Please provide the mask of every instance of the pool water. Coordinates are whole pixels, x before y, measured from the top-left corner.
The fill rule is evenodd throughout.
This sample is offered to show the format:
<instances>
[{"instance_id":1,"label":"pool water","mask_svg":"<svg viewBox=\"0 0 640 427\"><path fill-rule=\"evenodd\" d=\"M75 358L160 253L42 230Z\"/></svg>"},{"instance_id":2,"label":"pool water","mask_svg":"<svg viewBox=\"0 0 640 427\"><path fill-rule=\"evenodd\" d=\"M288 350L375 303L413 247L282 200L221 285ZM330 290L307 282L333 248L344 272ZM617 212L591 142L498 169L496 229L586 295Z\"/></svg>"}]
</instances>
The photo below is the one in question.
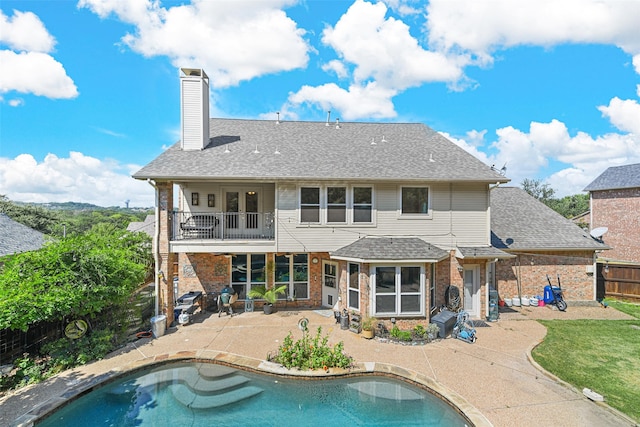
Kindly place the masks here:
<instances>
[{"instance_id":1,"label":"pool water","mask_svg":"<svg viewBox=\"0 0 640 427\"><path fill-rule=\"evenodd\" d=\"M122 378L92 391L60 409L35 425L39 427L90 426L157 426L186 427L219 425L308 426L354 425L359 426L466 426L466 420L446 403L430 393L403 381L372 375L345 378L291 379L253 373L214 364L190 362L163 365Z\"/></svg>"}]
</instances>

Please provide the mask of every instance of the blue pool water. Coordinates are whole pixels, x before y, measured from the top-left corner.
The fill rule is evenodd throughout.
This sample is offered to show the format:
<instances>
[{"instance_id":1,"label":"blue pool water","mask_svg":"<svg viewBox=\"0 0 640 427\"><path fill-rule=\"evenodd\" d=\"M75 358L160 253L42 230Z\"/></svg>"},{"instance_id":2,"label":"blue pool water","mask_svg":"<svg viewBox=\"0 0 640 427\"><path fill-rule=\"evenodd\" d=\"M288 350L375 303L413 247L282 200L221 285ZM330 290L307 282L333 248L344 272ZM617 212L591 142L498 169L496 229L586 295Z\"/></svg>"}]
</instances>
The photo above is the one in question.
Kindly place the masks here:
<instances>
[{"instance_id":1,"label":"blue pool water","mask_svg":"<svg viewBox=\"0 0 640 427\"><path fill-rule=\"evenodd\" d=\"M429 392L405 382L373 375L355 377L315 380L290 379L248 372L214 364L189 362L164 365L136 373L98 388L83 396L36 424L38 427L91 426L158 426L186 427L222 425L229 426L341 426L464 426L467 422L455 410Z\"/></svg>"}]
</instances>

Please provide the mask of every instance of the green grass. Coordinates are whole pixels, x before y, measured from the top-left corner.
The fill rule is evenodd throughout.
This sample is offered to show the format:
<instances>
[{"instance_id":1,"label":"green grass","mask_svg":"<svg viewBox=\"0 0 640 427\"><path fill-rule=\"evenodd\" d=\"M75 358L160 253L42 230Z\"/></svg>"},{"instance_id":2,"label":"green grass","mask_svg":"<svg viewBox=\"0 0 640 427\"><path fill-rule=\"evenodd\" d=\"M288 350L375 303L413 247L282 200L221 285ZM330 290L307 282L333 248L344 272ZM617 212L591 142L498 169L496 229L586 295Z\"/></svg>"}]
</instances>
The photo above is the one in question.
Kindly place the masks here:
<instances>
[{"instance_id":1,"label":"green grass","mask_svg":"<svg viewBox=\"0 0 640 427\"><path fill-rule=\"evenodd\" d=\"M606 299L604 302L609 305L609 306L634 317L640 319L640 304L636 303L620 301L618 300Z\"/></svg>"},{"instance_id":2,"label":"green grass","mask_svg":"<svg viewBox=\"0 0 640 427\"><path fill-rule=\"evenodd\" d=\"M621 310L636 317L636 320L562 320L540 321L547 329L547 335L542 343L532 351L533 358L544 368L553 374L581 390L586 387L604 396L607 403L640 423L640 305L627 304L626 308ZM617 308L618 303L607 301L611 308Z\"/></svg>"}]
</instances>

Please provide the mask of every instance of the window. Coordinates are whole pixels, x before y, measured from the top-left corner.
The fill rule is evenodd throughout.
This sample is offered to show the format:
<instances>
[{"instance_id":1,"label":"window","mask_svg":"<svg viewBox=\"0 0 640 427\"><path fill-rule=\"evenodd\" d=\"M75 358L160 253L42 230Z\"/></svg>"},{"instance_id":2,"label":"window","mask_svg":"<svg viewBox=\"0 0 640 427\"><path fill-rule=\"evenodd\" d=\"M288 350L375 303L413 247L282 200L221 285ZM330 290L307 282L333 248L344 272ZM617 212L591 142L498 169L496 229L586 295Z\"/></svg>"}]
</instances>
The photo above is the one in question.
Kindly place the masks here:
<instances>
[{"instance_id":1,"label":"window","mask_svg":"<svg viewBox=\"0 0 640 427\"><path fill-rule=\"evenodd\" d=\"M194 207L195 206L199 205L199 193L197 192L193 192L191 195L191 203Z\"/></svg>"},{"instance_id":2,"label":"window","mask_svg":"<svg viewBox=\"0 0 640 427\"><path fill-rule=\"evenodd\" d=\"M327 223L346 223L346 187L327 187Z\"/></svg>"},{"instance_id":3,"label":"window","mask_svg":"<svg viewBox=\"0 0 640 427\"><path fill-rule=\"evenodd\" d=\"M298 299L309 299L308 282L308 261L307 254L295 254L291 255L275 255L275 286L287 285L287 297Z\"/></svg>"},{"instance_id":4,"label":"window","mask_svg":"<svg viewBox=\"0 0 640 427\"><path fill-rule=\"evenodd\" d=\"M421 267L417 266L381 266L375 268L374 279L375 282L374 289L375 314L383 316L398 315L419 315L424 314L422 301L424 300L423 291L423 272Z\"/></svg>"},{"instance_id":5,"label":"window","mask_svg":"<svg viewBox=\"0 0 640 427\"><path fill-rule=\"evenodd\" d=\"M265 261L266 257L265 254L238 254L232 257L232 263L231 286L235 289L239 299L246 299L247 292L254 286L261 285L266 286Z\"/></svg>"},{"instance_id":6,"label":"window","mask_svg":"<svg viewBox=\"0 0 640 427\"><path fill-rule=\"evenodd\" d=\"M429 205L428 194L428 187L402 187L401 194L401 214L419 214L424 215L428 214Z\"/></svg>"},{"instance_id":7,"label":"window","mask_svg":"<svg viewBox=\"0 0 640 427\"><path fill-rule=\"evenodd\" d=\"M436 307L436 290L435 271L436 273L435 263L432 263L430 266L429 289L430 311L434 311Z\"/></svg>"},{"instance_id":8,"label":"window","mask_svg":"<svg viewBox=\"0 0 640 427\"><path fill-rule=\"evenodd\" d=\"M302 187L300 190L300 221L310 223L320 223L320 189L316 187Z\"/></svg>"},{"instance_id":9,"label":"window","mask_svg":"<svg viewBox=\"0 0 640 427\"><path fill-rule=\"evenodd\" d=\"M372 187L353 187L353 223L372 223Z\"/></svg>"},{"instance_id":10,"label":"window","mask_svg":"<svg viewBox=\"0 0 640 427\"><path fill-rule=\"evenodd\" d=\"M348 263L348 304L348 308L359 311L360 308L359 303L360 296L359 283L359 275L360 271L359 264L353 263Z\"/></svg>"}]
</instances>

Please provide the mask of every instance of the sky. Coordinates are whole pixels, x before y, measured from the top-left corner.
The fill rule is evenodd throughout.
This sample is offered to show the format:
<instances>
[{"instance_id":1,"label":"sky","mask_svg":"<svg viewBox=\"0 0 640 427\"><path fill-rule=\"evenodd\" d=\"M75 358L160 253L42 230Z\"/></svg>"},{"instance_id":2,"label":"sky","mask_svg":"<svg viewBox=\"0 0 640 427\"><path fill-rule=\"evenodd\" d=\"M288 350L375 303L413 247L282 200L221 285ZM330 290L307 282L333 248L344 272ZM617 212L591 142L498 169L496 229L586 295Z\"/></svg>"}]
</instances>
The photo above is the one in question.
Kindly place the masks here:
<instances>
[{"instance_id":1,"label":"sky","mask_svg":"<svg viewBox=\"0 0 640 427\"><path fill-rule=\"evenodd\" d=\"M425 123L490 166L506 167L510 185L519 186L525 178L539 180L554 189L557 198L579 193L609 166L640 163L640 0L388 0L384 1L278 0L189 0L178 1L124 0L1 0L0 5L0 195L22 202L82 202L105 206L153 207L154 189L145 182L135 180L130 176L178 140L180 123L179 67L203 68L210 78L210 112L212 117L262 119L307 120L326 121L327 111L342 121Z\"/></svg>"}]
</instances>

